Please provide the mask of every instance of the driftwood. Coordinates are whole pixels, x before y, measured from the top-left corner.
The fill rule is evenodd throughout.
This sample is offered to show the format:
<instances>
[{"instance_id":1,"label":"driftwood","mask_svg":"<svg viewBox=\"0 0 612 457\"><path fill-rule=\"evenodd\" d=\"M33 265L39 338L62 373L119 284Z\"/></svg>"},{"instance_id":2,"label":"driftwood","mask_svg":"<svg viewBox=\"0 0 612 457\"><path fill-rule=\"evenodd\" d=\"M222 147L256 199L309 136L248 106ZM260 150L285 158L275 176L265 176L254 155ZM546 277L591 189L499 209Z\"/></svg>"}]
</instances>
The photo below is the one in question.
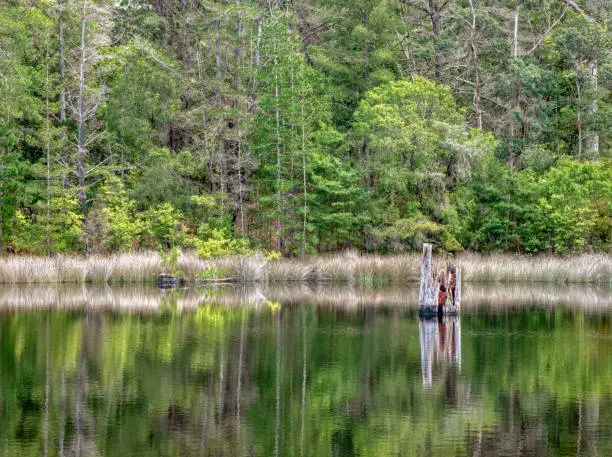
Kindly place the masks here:
<instances>
[{"instance_id":1,"label":"driftwood","mask_svg":"<svg viewBox=\"0 0 612 457\"><path fill-rule=\"evenodd\" d=\"M461 294L461 267L449 263L446 270L441 271L441 275L436 274L432 259L432 248L431 244L425 243L423 246L419 298L419 314L424 315L456 315L460 312Z\"/></svg>"},{"instance_id":2,"label":"driftwood","mask_svg":"<svg viewBox=\"0 0 612 457\"><path fill-rule=\"evenodd\" d=\"M181 280L179 277L168 274L163 273L158 276L158 288L163 289L171 289L176 288L180 286Z\"/></svg>"}]
</instances>

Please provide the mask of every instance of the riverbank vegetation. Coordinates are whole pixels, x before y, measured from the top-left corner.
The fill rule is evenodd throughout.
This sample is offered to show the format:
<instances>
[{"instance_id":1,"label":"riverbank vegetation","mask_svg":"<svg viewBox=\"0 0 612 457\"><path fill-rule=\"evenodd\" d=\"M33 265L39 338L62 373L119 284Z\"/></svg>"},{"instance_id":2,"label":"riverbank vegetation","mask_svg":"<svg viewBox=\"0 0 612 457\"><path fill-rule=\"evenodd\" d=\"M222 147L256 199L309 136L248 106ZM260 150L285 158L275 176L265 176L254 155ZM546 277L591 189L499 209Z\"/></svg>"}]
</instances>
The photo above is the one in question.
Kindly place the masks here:
<instances>
[{"instance_id":1,"label":"riverbank vegetation","mask_svg":"<svg viewBox=\"0 0 612 457\"><path fill-rule=\"evenodd\" d=\"M433 242L441 254L465 251L557 254L610 251L612 244L611 86L611 45L605 1L491 2L482 0L416 1L303 0L298 2L182 2L59 0L52 2L0 0L0 252L28 255L85 253L105 256L98 258L12 259L1 263L4 282L51 280L79 281L142 280L161 270L158 254L108 254L180 249L197 251L199 258L182 257L182 268L196 275L210 258L268 250L295 257L354 249L369 253L395 254L418 251L424 241ZM346 266L332 260L267 262L263 272L251 257L211 261L233 277L304 279L362 278L383 268L390 281L411 274L418 262L401 257L362 257ZM483 261L489 272L474 267L473 279L598 280L604 257L588 256L572 260L541 258L523 261L510 257Z\"/></svg>"},{"instance_id":2,"label":"riverbank vegetation","mask_svg":"<svg viewBox=\"0 0 612 457\"><path fill-rule=\"evenodd\" d=\"M104 256L75 256L61 255L50 257L11 256L0 260L0 283L7 284L64 283L109 283L114 284L155 282L160 272L178 275L188 282L197 282L201 284L222 283L266 283L289 282L316 283L342 283L366 286L397 285L418 281L421 265L421 255L416 253L389 255L364 255L352 252L326 256L314 256L301 259L293 258L277 258L260 254L226 256L203 259L194 252L178 253L170 257L152 251L132 254L127 253ZM612 285L612 257L607 254L586 254L565 257L541 255L535 256L460 254L451 260L462 267L462 280L468 282L501 282L593 283ZM444 265L450 257L439 256L433 260L437 265Z\"/></svg>"}]
</instances>

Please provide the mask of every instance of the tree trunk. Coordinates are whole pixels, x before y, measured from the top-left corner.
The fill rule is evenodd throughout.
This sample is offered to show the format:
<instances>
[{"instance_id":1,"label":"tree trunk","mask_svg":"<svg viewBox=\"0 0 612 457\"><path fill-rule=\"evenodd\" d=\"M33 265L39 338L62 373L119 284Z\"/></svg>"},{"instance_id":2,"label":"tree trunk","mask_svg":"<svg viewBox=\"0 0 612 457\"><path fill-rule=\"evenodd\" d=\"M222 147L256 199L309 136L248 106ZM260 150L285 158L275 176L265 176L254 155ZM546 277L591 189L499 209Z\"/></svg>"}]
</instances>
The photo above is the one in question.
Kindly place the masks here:
<instances>
[{"instance_id":1,"label":"tree trunk","mask_svg":"<svg viewBox=\"0 0 612 457\"><path fill-rule=\"evenodd\" d=\"M66 112L65 81L65 68L64 45L64 33L63 10L63 6L61 3L58 8L59 12L59 52L60 86L60 121L65 123L66 117Z\"/></svg>"},{"instance_id":2,"label":"tree trunk","mask_svg":"<svg viewBox=\"0 0 612 457\"><path fill-rule=\"evenodd\" d=\"M276 157L277 179L277 219L276 224L277 228L276 232L277 238L277 251L281 253L282 245L281 200L281 185L282 181L281 176L281 147L279 103L279 98L278 65L277 53L278 51L277 44L275 41L274 49L274 66L275 88L275 109L276 131Z\"/></svg>"},{"instance_id":3,"label":"tree trunk","mask_svg":"<svg viewBox=\"0 0 612 457\"><path fill-rule=\"evenodd\" d=\"M441 8L438 4L437 0L428 0L428 12L432 25L432 29L434 37L435 55L435 77L438 82L442 82L443 77L442 58L440 47L441 27Z\"/></svg>"},{"instance_id":4,"label":"tree trunk","mask_svg":"<svg viewBox=\"0 0 612 457\"><path fill-rule=\"evenodd\" d=\"M221 77L221 66L220 43L220 21L216 19L215 24L216 35L215 42L215 75L218 82ZM219 90L217 87L217 91Z\"/></svg>"},{"instance_id":5,"label":"tree trunk","mask_svg":"<svg viewBox=\"0 0 612 457\"><path fill-rule=\"evenodd\" d=\"M598 109L597 103L598 99L597 89L598 91L598 64L597 59L589 63L589 72L591 88L593 92L593 99L587 110L587 114L591 117L596 117ZM597 154L599 151L599 135L596 130L587 132L586 137L586 145L587 149L590 153Z\"/></svg>"},{"instance_id":6,"label":"tree trunk","mask_svg":"<svg viewBox=\"0 0 612 457\"><path fill-rule=\"evenodd\" d=\"M234 51L235 65L234 74L232 82L233 89L235 94L233 104L235 109L238 109L240 102L238 96L238 92L240 85L240 64L243 50L241 41L242 37L242 13L239 13L238 18L236 21L236 27L237 43ZM236 3L238 5L241 3L237 0Z\"/></svg>"},{"instance_id":7,"label":"tree trunk","mask_svg":"<svg viewBox=\"0 0 612 457\"><path fill-rule=\"evenodd\" d=\"M369 87L369 41L367 37L367 31L369 24L369 15L366 10L364 18L364 27L366 31L366 36L364 40L364 46L363 50L364 64L363 74L365 85L365 90L367 91Z\"/></svg>"},{"instance_id":8,"label":"tree trunk","mask_svg":"<svg viewBox=\"0 0 612 457\"><path fill-rule=\"evenodd\" d=\"M242 169L241 171L242 165L242 153L241 140L238 143L238 191L239 205L241 228L241 233L243 237L246 236L245 224L244 207L243 197L242 180Z\"/></svg>"},{"instance_id":9,"label":"tree trunk","mask_svg":"<svg viewBox=\"0 0 612 457\"><path fill-rule=\"evenodd\" d=\"M45 238L45 243L47 256L50 254L50 235L49 231L50 211L50 195L51 191L50 180L51 169L50 146L50 123L49 100L49 59L48 46L47 49L45 91L46 128L46 142L45 146L46 152L46 211Z\"/></svg>"},{"instance_id":10,"label":"tree trunk","mask_svg":"<svg viewBox=\"0 0 612 457\"><path fill-rule=\"evenodd\" d=\"M477 51L475 39L476 31L476 15L472 0L469 0L469 3L472 15L471 34L471 42L470 47L472 64L472 68L474 76L474 105L478 129L482 129L482 113L480 105L481 98L479 76L477 64Z\"/></svg>"},{"instance_id":11,"label":"tree trunk","mask_svg":"<svg viewBox=\"0 0 612 457\"><path fill-rule=\"evenodd\" d=\"M520 5L519 0L516 0L516 6L514 18L514 23L513 46L513 57L516 58L518 57L518 31L519 19Z\"/></svg>"},{"instance_id":12,"label":"tree trunk","mask_svg":"<svg viewBox=\"0 0 612 457\"><path fill-rule=\"evenodd\" d=\"M79 190L79 200L83 215L85 215L87 201L85 185L85 157L86 153L85 146L85 113L84 94L85 78L86 60L85 56L86 42L87 14L87 0L83 0L83 4L81 40L80 66L79 89L78 122L77 164L77 174Z\"/></svg>"},{"instance_id":13,"label":"tree trunk","mask_svg":"<svg viewBox=\"0 0 612 457\"><path fill-rule=\"evenodd\" d=\"M577 119L578 141L578 160L581 161L582 159L583 135L582 128L583 124L581 114L581 88L580 83L577 76L576 83L578 97L577 108Z\"/></svg>"},{"instance_id":14,"label":"tree trunk","mask_svg":"<svg viewBox=\"0 0 612 457\"><path fill-rule=\"evenodd\" d=\"M303 191L303 223L302 256L305 256L306 244L307 220L307 211L308 207L307 202L307 182L306 159L305 143L304 110L304 98L302 93L300 106L301 126L301 139L302 157Z\"/></svg>"}]
</instances>

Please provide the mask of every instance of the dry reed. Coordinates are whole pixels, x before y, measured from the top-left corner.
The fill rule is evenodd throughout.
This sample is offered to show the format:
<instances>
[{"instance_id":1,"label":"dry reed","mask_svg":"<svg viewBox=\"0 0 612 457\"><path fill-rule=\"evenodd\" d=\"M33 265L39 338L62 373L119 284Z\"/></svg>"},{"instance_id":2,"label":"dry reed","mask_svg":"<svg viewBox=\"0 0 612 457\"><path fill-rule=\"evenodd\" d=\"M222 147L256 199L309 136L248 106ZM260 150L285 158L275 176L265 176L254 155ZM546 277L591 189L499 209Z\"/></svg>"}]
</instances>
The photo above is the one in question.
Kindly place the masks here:
<instances>
[{"instance_id":1,"label":"dry reed","mask_svg":"<svg viewBox=\"0 0 612 457\"><path fill-rule=\"evenodd\" d=\"M387 256L361 254L350 252L326 256L315 256L302 259L283 258L277 261L270 261L261 254L246 256L234 256L204 260L197 257L194 253L186 252L179 257L175 270L186 279L195 279L198 274L207 271L219 271L223 277L239 283L256 282L268 283L285 282L337 282L351 284L378 286L404 284L419 279L421 259L420 253L412 253ZM0 283L8 284L63 283L138 283L153 282L160 273L164 272L161 256L153 251L139 253L81 257L76 256L32 257L11 256L0 259ZM468 253L455 257L452 262L462 266L464 282L510 282L593 283L612 285L612 256L605 254L586 254L572 257L542 256L482 255ZM449 258L437 256L433 261L442 267Z\"/></svg>"}]
</instances>

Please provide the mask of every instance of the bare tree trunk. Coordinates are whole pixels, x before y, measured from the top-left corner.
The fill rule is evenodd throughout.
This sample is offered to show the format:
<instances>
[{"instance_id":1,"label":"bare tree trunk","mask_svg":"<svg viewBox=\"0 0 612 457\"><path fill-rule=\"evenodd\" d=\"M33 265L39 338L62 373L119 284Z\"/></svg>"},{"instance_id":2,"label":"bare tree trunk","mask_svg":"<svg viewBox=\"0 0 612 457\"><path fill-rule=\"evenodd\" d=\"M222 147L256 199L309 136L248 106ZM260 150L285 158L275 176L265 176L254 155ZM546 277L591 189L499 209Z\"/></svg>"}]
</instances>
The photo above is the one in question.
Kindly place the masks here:
<instances>
[{"instance_id":1,"label":"bare tree trunk","mask_svg":"<svg viewBox=\"0 0 612 457\"><path fill-rule=\"evenodd\" d=\"M520 4L519 0L516 0L516 6L514 18L514 23L513 46L513 57L516 58L518 57L518 30L519 20Z\"/></svg>"},{"instance_id":2,"label":"bare tree trunk","mask_svg":"<svg viewBox=\"0 0 612 457\"><path fill-rule=\"evenodd\" d=\"M210 192L213 193L214 191L214 175L213 166L214 168L212 150L208 150L207 116L206 110L204 110L202 116L202 129L203 141L204 157L207 161L208 172L209 176Z\"/></svg>"},{"instance_id":3,"label":"bare tree trunk","mask_svg":"<svg viewBox=\"0 0 612 457\"><path fill-rule=\"evenodd\" d=\"M578 141L578 160L581 161L582 159L583 135L582 128L583 124L581 114L581 87L577 77L576 82L578 96L577 111L577 119Z\"/></svg>"},{"instance_id":4,"label":"bare tree trunk","mask_svg":"<svg viewBox=\"0 0 612 457\"><path fill-rule=\"evenodd\" d=\"M220 191L223 195L227 192L226 179L225 180L226 170L226 161L225 140L222 136L219 140L219 167L220 177L219 177ZM224 196L221 197L224 198Z\"/></svg>"},{"instance_id":5,"label":"bare tree trunk","mask_svg":"<svg viewBox=\"0 0 612 457\"><path fill-rule=\"evenodd\" d=\"M257 37L255 51L255 64L257 68L259 68L261 63L260 54L260 45L262 34L262 23L263 19L262 18L258 18L257 23Z\"/></svg>"},{"instance_id":6,"label":"bare tree trunk","mask_svg":"<svg viewBox=\"0 0 612 457\"><path fill-rule=\"evenodd\" d=\"M305 256L306 244L307 220L307 211L308 207L307 200L307 182L306 159L305 143L304 110L304 104L303 93L301 98L302 98L300 106L301 124L301 137L302 159L303 185L303 196L304 200L303 205L303 223L302 256Z\"/></svg>"},{"instance_id":7,"label":"bare tree trunk","mask_svg":"<svg viewBox=\"0 0 612 457\"><path fill-rule=\"evenodd\" d=\"M365 85L366 92L369 87L369 41L367 37L367 32L364 41L363 53L364 61L364 65L363 74ZM364 17L364 27L367 31L369 24L369 15L366 10Z\"/></svg>"},{"instance_id":8,"label":"bare tree trunk","mask_svg":"<svg viewBox=\"0 0 612 457\"><path fill-rule=\"evenodd\" d=\"M59 58L60 80L60 121L65 123L66 117L66 110L65 81L65 68L64 45L64 33L63 10L64 9L63 4L60 4L58 8L59 12Z\"/></svg>"},{"instance_id":9,"label":"bare tree trunk","mask_svg":"<svg viewBox=\"0 0 612 457\"><path fill-rule=\"evenodd\" d=\"M83 7L82 20L80 64L79 89L78 124L77 164L77 174L79 189L79 200L83 214L85 214L87 201L85 185L85 157L86 153L85 146L85 109L84 96L85 76L86 60L85 56L86 44L87 16L87 0L83 0Z\"/></svg>"},{"instance_id":10,"label":"bare tree trunk","mask_svg":"<svg viewBox=\"0 0 612 457\"><path fill-rule=\"evenodd\" d=\"M3 189L4 181L3 176L4 168L4 164L5 148L0 147L0 257L2 257L4 249L3 242L3 230L4 226L3 211Z\"/></svg>"},{"instance_id":11,"label":"bare tree trunk","mask_svg":"<svg viewBox=\"0 0 612 457\"><path fill-rule=\"evenodd\" d=\"M282 245L281 200L281 186L282 182L281 173L281 145L279 107L279 98L278 65L277 53L278 51L277 43L275 42L274 47L275 51L274 58L275 95L275 109L276 131L276 157L277 179L277 228L276 232L277 238L277 251L281 253Z\"/></svg>"},{"instance_id":12,"label":"bare tree trunk","mask_svg":"<svg viewBox=\"0 0 612 457\"><path fill-rule=\"evenodd\" d=\"M598 88L598 64L597 59L589 63L589 72L591 87L593 91L593 99L588 108L587 113L592 117L596 116L598 109L597 100L598 102L598 96L597 92ZM592 153L599 153L599 135L597 131L587 132L586 139L586 146L588 151Z\"/></svg>"},{"instance_id":13,"label":"bare tree trunk","mask_svg":"<svg viewBox=\"0 0 612 457\"><path fill-rule=\"evenodd\" d=\"M368 139L366 138L364 141L364 152L366 163L365 178L367 188L372 186L372 173L370 167L370 151Z\"/></svg>"},{"instance_id":14,"label":"bare tree trunk","mask_svg":"<svg viewBox=\"0 0 612 457\"><path fill-rule=\"evenodd\" d=\"M238 189L239 205L241 228L241 233L243 237L246 235L245 224L244 205L243 200L242 177L242 159L241 161L242 155L242 145L240 140L238 143Z\"/></svg>"},{"instance_id":15,"label":"bare tree trunk","mask_svg":"<svg viewBox=\"0 0 612 457\"><path fill-rule=\"evenodd\" d=\"M215 42L215 75L217 79L221 79L221 69L220 46L220 21L217 19L215 22L215 29L216 33Z\"/></svg>"},{"instance_id":16,"label":"bare tree trunk","mask_svg":"<svg viewBox=\"0 0 612 457\"><path fill-rule=\"evenodd\" d=\"M239 13L238 18L236 21L236 25L237 43L234 51L235 63L234 76L232 82L234 92L235 90L234 104L234 108L237 109L239 108L239 103L238 92L240 84L240 74L239 70L242 53L243 52L241 43L242 33L242 13ZM238 6L241 2L237 0L236 3Z\"/></svg>"},{"instance_id":17,"label":"bare tree trunk","mask_svg":"<svg viewBox=\"0 0 612 457\"><path fill-rule=\"evenodd\" d=\"M50 155L50 123L49 100L49 59L48 44L47 49L45 91L46 128L46 162L47 167L46 174L46 213L45 236L45 243L47 256L50 254L50 235L49 231L50 213L50 195L51 191L50 182L51 160Z\"/></svg>"},{"instance_id":18,"label":"bare tree trunk","mask_svg":"<svg viewBox=\"0 0 612 457\"><path fill-rule=\"evenodd\" d=\"M398 32L396 32L396 37L398 38L398 42L401 46L406 59L406 68L410 76L413 81L417 73L416 70L416 65L414 62L410 48L406 42L406 37L404 37Z\"/></svg>"},{"instance_id":19,"label":"bare tree trunk","mask_svg":"<svg viewBox=\"0 0 612 457\"><path fill-rule=\"evenodd\" d=\"M470 51L471 49L472 66L474 77L474 105L478 128L482 130L482 113L480 105L481 96L480 91L480 84L477 63L477 50L475 41L476 29L476 15L472 0L469 1L472 17L471 32L470 36L471 38Z\"/></svg>"},{"instance_id":20,"label":"bare tree trunk","mask_svg":"<svg viewBox=\"0 0 612 457\"><path fill-rule=\"evenodd\" d=\"M438 82L442 82L443 76L442 61L442 57L440 48L441 26L442 19L441 12L442 7L439 5L437 0L428 0L428 12L432 25L432 29L434 37L435 53L435 77Z\"/></svg>"}]
</instances>

